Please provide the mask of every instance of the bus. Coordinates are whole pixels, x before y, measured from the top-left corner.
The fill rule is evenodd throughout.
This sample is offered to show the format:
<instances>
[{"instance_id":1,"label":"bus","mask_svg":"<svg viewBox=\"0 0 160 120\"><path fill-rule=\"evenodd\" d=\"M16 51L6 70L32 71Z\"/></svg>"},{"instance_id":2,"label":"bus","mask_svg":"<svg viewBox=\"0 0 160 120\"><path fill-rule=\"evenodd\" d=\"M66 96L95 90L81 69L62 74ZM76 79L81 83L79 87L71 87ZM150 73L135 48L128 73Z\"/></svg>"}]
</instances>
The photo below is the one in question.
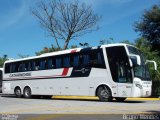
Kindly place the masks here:
<instances>
[{"instance_id":1,"label":"bus","mask_svg":"<svg viewBox=\"0 0 160 120\"><path fill-rule=\"evenodd\" d=\"M122 44L118 43L114 44L103 45L95 47L83 48L78 48L43 54L38 56L6 61L4 64L3 81L3 94L14 94L18 97L22 97L29 98L33 95L47 95L52 96L56 95L75 96L97 96L100 101L110 101L114 98L118 101L124 101L128 97L149 97L151 94L152 81L151 80L149 70L147 66L147 62L143 54L140 50L133 46L126 44ZM156 64L154 64L155 68L156 70ZM156 62L152 61L147 61L150 62Z\"/></svg>"},{"instance_id":2,"label":"bus","mask_svg":"<svg viewBox=\"0 0 160 120\"><path fill-rule=\"evenodd\" d=\"M3 76L2 78L3 68L0 68L0 94L2 91L2 80Z\"/></svg>"}]
</instances>

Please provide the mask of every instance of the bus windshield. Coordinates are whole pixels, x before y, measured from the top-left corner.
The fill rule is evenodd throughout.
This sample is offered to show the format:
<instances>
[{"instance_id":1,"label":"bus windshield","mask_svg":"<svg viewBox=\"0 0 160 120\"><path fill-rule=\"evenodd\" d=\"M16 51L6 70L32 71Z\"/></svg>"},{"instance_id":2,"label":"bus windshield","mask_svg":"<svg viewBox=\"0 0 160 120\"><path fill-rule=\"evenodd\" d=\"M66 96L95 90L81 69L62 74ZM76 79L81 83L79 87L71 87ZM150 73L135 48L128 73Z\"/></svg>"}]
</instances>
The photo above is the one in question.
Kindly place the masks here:
<instances>
[{"instance_id":1,"label":"bus windshield","mask_svg":"<svg viewBox=\"0 0 160 120\"><path fill-rule=\"evenodd\" d=\"M142 52L134 47L130 46L127 46L129 53L130 54L132 54L139 55L141 59L141 65L140 66L136 66L133 68L134 72L134 76L142 79L143 80L151 80L150 77L150 75L148 67L145 63L146 61L144 56Z\"/></svg>"}]
</instances>

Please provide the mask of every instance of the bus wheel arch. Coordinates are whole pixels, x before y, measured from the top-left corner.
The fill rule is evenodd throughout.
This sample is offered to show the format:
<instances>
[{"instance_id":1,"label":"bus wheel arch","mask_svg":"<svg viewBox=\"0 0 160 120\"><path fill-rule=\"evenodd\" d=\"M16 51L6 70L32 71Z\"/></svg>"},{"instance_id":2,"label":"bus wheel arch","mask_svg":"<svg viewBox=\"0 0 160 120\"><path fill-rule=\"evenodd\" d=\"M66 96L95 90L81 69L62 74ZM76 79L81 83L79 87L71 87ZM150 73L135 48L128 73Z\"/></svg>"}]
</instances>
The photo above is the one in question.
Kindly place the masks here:
<instances>
[{"instance_id":1,"label":"bus wheel arch","mask_svg":"<svg viewBox=\"0 0 160 120\"><path fill-rule=\"evenodd\" d=\"M16 86L14 90L14 94L15 94L17 98L21 98L22 94L21 89L19 86Z\"/></svg>"},{"instance_id":2,"label":"bus wheel arch","mask_svg":"<svg viewBox=\"0 0 160 120\"><path fill-rule=\"evenodd\" d=\"M96 90L95 95L99 97L99 100L104 102L108 102L112 101L113 97L112 99L112 92L109 86L105 84L101 84L103 85L99 85Z\"/></svg>"},{"instance_id":3,"label":"bus wheel arch","mask_svg":"<svg viewBox=\"0 0 160 120\"><path fill-rule=\"evenodd\" d=\"M23 90L23 96L26 98L31 98L32 95L32 91L30 87L29 86L25 86Z\"/></svg>"}]
</instances>

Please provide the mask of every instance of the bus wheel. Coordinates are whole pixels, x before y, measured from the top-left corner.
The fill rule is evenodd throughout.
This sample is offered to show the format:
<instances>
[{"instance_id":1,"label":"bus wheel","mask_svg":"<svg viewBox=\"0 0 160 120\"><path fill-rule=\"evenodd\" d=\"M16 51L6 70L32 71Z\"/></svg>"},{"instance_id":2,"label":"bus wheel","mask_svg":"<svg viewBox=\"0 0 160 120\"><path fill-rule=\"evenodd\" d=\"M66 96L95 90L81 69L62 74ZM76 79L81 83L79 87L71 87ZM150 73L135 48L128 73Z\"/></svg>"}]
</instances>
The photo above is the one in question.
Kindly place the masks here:
<instances>
[{"instance_id":1,"label":"bus wheel","mask_svg":"<svg viewBox=\"0 0 160 120\"><path fill-rule=\"evenodd\" d=\"M116 97L115 99L119 102L122 102L127 98L123 97Z\"/></svg>"},{"instance_id":2,"label":"bus wheel","mask_svg":"<svg viewBox=\"0 0 160 120\"><path fill-rule=\"evenodd\" d=\"M14 92L17 98L21 98L22 94L21 93L21 89L18 87L17 87Z\"/></svg>"},{"instance_id":3,"label":"bus wheel","mask_svg":"<svg viewBox=\"0 0 160 120\"><path fill-rule=\"evenodd\" d=\"M23 96L26 98L31 98L31 94L32 94L30 87L25 87L24 89Z\"/></svg>"},{"instance_id":4,"label":"bus wheel","mask_svg":"<svg viewBox=\"0 0 160 120\"><path fill-rule=\"evenodd\" d=\"M111 92L108 88L104 86L105 87L99 87L97 92L97 96L98 96L100 101L107 102L108 102L112 101L112 97Z\"/></svg>"}]
</instances>

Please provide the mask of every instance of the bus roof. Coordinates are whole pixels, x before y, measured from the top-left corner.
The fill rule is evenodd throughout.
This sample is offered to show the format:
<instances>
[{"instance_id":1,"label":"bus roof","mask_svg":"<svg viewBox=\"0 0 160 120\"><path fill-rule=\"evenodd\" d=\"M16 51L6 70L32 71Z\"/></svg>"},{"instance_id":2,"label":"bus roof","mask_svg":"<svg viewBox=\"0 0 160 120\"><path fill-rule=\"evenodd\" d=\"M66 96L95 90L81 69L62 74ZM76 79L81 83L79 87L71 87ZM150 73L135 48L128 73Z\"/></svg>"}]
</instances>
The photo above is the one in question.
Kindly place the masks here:
<instances>
[{"instance_id":1,"label":"bus roof","mask_svg":"<svg viewBox=\"0 0 160 120\"><path fill-rule=\"evenodd\" d=\"M40 58L53 56L66 54L76 52L78 52L82 50L92 49L96 49L101 48L115 46L124 46L128 45L134 47L134 46L128 44L122 43L115 43L113 44L108 44L95 47L83 48L77 48L65 50L58 51L47 53L42 54L38 56L29 57L20 59L11 59L4 62L6 63L15 62L29 60Z\"/></svg>"}]
</instances>

